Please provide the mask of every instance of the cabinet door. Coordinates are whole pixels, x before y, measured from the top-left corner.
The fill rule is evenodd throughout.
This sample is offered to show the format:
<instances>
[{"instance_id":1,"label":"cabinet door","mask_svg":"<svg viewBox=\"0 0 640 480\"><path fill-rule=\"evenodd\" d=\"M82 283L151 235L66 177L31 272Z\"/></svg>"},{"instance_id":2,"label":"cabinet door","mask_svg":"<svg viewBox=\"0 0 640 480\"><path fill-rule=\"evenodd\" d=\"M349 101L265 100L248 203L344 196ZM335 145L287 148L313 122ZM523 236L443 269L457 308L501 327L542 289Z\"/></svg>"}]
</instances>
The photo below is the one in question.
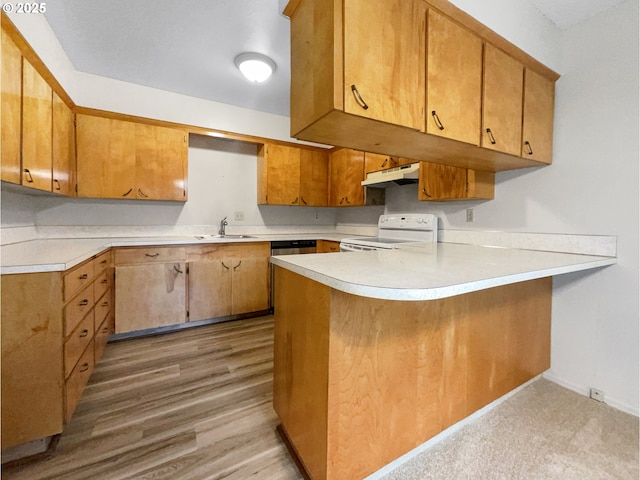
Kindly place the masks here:
<instances>
[{"instance_id":1,"label":"cabinet door","mask_svg":"<svg viewBox=\"0 0 640 480\"><path fill-rule=\"evenodd\" d=\"M77 180L79 197L116 198L135 198L135 124L108 118L79 114L76 118L77 126L76 131L77 139Z\"/></svg>"},{"instance_id":2,"label":"cabinet door","mask_svg":"<svg viewBox=\"0 0 640 480\"><path fill-rule=\"evenodd\" d=\"M30 63L24 60L23 65L22 134L22 184L34 188L47 191L52 191L52 92L51 88Z\"/></svg>"},{"instance_id":3,"label":"cabinet door","mask_svg":"<svg viewBox=\"0 0 640 480\"><path fill-rule=\"evenodd\" d=\"M523 80L524 69L522 64L495 47L487 43L484 50L484 68L482 126L482 147L520 156L521 148L522 102Z\"/></svg>"},{"instance_id":4,"label":"cabinet door","mask_svg":"<svg viewBox=\"0 0 640 480\"><path fill-rule=\"evenodd\" d=\"M341 149L332 153L330 157L330 183L329 206L358 206L364 204L364 187L360 184L364 179L364 152L350 149Z\"/></svg>"},{"instance_id":5,"label":"cabinet door","mask_svg":"<svg viewBox=\"0 0 640 480\"><path fill-rule=\"evenodd\" d=\"M53 96L53 107L52 171L52 191L57 194L68 195L74 193L71 183L71 177L75 156L75 137L74 116L70 108L69 108L54 91Z\"/></svg>"},{"instance_id":6,"label":"cabinet door","mask_svg":"<svg viewBox=\"0 0 640 480\"><path fill-rule=\"evenodd\" d=\"M419 130L424 129L425 16L425 4L419 0L344 0L344 106L345 112Z\"/></svg>"},{"instance_id":7,"label":"cabinet door","mask_svg":"<svg viewBox=\"0 0 640 480\"><path fill-rule=\"evenodd\" d=\"M522 157L551 164L552 158L553 119L554 107L554 96L555 84L529 69L525 70L523 118Z\"/></svg>"},{"instance_id":8,"label":"cabinet door","mask_svg":"<svg viewBox=\"0 0 640 480\"><path fill-rule=\"evenodd\" d=\"M307 206L327 206L328 198L328 153L304 149L300 149L300 175L299 179L300 191L300 204Z\"/></svg>"},{"instance_id":9,"label":"cabinet door","mask_svg":"<svg viewBox=\"0 0 640 480\"><path fill-rule=\"evenodd\" d=\"M467 192L467 170L463 168L437 164L426 162L421 162L418 188L419 192L419 200L428 201L433 201L453 199L462 199L466 198Z\"/></svg>"},{"instance_id":10,"label":"cabinet door","mask_svg":"<svg viewBox=\"0 0 640 480\"><path fill-rule=\"evenodd\" d=\"M390 168L398 165L394 164L398 162L393 158L388 155L384 155L367 152L365 154L365 164L364 168L365 170L365 174Z\"/></svg>"},{"instance_id":11,"label":"cabinet door","mask_svg":"<svg viewBox=\"0 0 640 480\"><path fill-rule=\"evenodd\" d=\"M249 258L234 259L231 267L233 276L232 287L232 314L239 314L269 309L268 269L269 265L268 259L263 257L247 257Z\"/></svg>"},{"instance_id":12,"label":"cabinet door","mask_svg":"<svg viewBox=\"0 0 640 480\"><path fill-rule=\"evenodd\" d=\"M186 174L188 145L185 131L142 124L135 124L136 188L135 196L139 199L168 200L186 201Z\"/></svg>"},{"instance_id":13,"label":"cabinet door","mask_svg":"<svg viewBox=\"0 0 640 480\"><path fill-rule=\"evenodd\" d=\"M116 289L115 293L116 317L116 333L121 333L183 323L186 319L186 278L184 262L160 264L130 265L116 267Z\"/></svg>"},{"instance_id":14,"label":"cabinet door","mask_svg":"<svg viewBox=\"0 0 640 480\"><path fill-rule=\"evenodd\" d=\"M264 144L261 154L265 163L263 167L266 172L266 178L264 180L266 184L264 203L271 205L300 205L300 149L281 145L271 144Z\"/></svg>"},{"instance_id":15,"label":"cabinet door","mask_svg":"<svg viewBox=\"0 0 640 480\"><path fill-rule=\"evenodd\" d=\"M433 134L477 145L480 141L481 116L482 50L482 40L470 31L446 17L430 9L428 13L427 72L427 132Z\"/></svg>"},{"instance_id":16,"label":"cabinet door","mask_svg":"<svg viewBox=\"0 0 640 480\"><path fill-rule=\"evenodd\" d=\"M194 321L231 315L231 299L232 275L231 277L232 260L215 260L211 261L195 261L189 263L189 321Z\"/></svg>"},{"instance_id":17,"label":"cabinet door","mask_svg":"<svg viewBox=\"0 0 640 480\"><path fill-rule=\"evenodd\" d=\"M1 99L0 131L1 139L0 147L1 157L1 180L17 184L21 184L21 126L22 62L22 53L3 29L1 35L1 75L0 79Z\"/></svg>"}]
</instances>

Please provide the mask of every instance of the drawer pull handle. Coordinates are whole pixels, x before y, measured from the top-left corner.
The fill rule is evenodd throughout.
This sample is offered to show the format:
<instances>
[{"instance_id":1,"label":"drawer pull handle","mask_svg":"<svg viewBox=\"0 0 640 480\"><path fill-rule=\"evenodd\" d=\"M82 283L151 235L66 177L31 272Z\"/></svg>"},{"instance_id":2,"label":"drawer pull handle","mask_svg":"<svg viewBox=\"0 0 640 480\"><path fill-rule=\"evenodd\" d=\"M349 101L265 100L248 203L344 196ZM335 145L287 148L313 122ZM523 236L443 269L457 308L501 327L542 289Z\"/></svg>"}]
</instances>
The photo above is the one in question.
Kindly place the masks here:
<instances>
[{"instance_id":1,"label":"drawer pull handle","mask_svg":"<svg viewBox=\"0 0 640 480\"><path fill-rule=\"evenodd\" d=\"M298 204L298 197L297 197L290 203L293 205Z\"/></svg>"},{"instance_id":2,"label":"drawer pull handle","mask_svg":"<svg viewBox=\"0 0 640 480\"><path fill-rule=\"evenodd\" d=\"M229 267L224 264L226 263L222 262L221 261L222 266L227 270L229 270Z\"/></svg>"},{"instance_id":3,"label":"drawer pull handle","mask_svg":"<svg viewBox=\"0 0 640 480\"><path fill-rule=\"evenodd\" d=\"M88 299L84 299L77 305L80 306L87 306L89 303Z\"/></svg>"},{"instance_id":4,"label":"drawer pull handle","mask_svg":"<svg viewBox=\"0 0 640 480\"><path fill-rule=\"evenodd\" d=\"M24 173L28 176L27 178L27 182L29 183L33 183L34 181L31 173L30 170L25 168L24 171Z\"/></svg>"},{"instance_id":5,"label":"drawer pull handle","mask_svg":"<svg viewBox=\"0 0 640 480\"><path fill-rule=\"evenodd\" d=\"M89 369L89 365L88 363L84 363L79 370L79 372L84 372L88 370Z\"/></svg>"},{"instance_id":6,"label":"drawer pull handle","mask_svg":"<svg viewBox=\"0 0 640 480\"><path fill-rule=\"evenodd\" d=\"M144 192L143 193L141 189L138 189L138 193L143 197L148 198L148 194L147 196Z\"/></svg>"},{"instance_id":7,"label":"drawer pull handle","mask_svg":"<svg viewBox=\"0 0 640 480\"><path fill-rule=\"evenodd\" d=\"M529 141L525 141L524 143L527 148L527 154L529 155L533 155L533 151L531 145Z\"/></svg>"},{"instance_id":8,"label":"drawer pull handle","mask_svg":"<svg viewBox=\"0 0 640 480\"><path fill-rule=\"evenodd\" d=\"M107 284L108 282L108 278L107 280L106 278L102 280L101 283L102 284Z\"/></svg>"},{"instance_id":9,"label":"drawer pull handle","mask_svg":"<svg viewBox=\"0 0 640 480\"><path fill-rule=\"evenodd\" d=\"M122 195L122 197L126 197L127 196L131 193L133 189L131 187L127 192Z\"/></svg>"},{"instance_id":10,"label":"drawer pull handle","mask_svg":"<svg viewBox=\"0 0 640 480\"><path fill-rule=\"evenodd\" d=\"M345 197L342 197L339 203L339 205L342 205L345 199Z\"/></svg>"},{"instance_id":11,"label":"drawer pull handle","mask_svg":"<svg viewBox=\"0 0 640 480\"><path fill-rule=\"evenodd\" d=\"M351 89L355 99L358 104L365 110L369 108L368 106L358 91L355 85L351 85Z\"/></svg>"},{"instance_id":12,"label":"drawer pull handle","mask_svg":"<svg viewBox=\"0 0 640 480\"><path fill-rule=\"evenodd\" d=\"M102 333L106 333L104 334L108 333L109 329L108 327L104 327L102 330Z\"/></svg>"},{"instance_id":13,"label":"drawer pull handle","mask_svg":"<svg viewBox=\"0 0 640 480\"><path fill-rule=\"evenodd\" d=\"M104 259L99 263L103 265L107 264L107 260L105 259Z\"/></svg>"},{"instance_id":14,"label":"drawer pull handle","mask_svg":"<svg viewBox=\"0 0 640 480\"><path fill-rule=\"evenodd\" d=\"M441 122L435 110L433 110L432 113L433 118L436 123L436 125L440 130L444 130L445 127L444 126Z\"/></svg>"},{"instance_id":15,"label":"drawer pull handle","mask_svg":"<svg viewBox=\"0 0 640 480\"><path fill-rule=\"evenodd\" d=\"M79 337L81 337L82 338L87 336L89 332L88 331L87 329L83 329L79 335Z\"/></svg>"},{"instance_id":16,"label":"drawer pull handle","mask_svg":"<svg viewBox=\"0 0 640 480\"><path fill-rule=\"evenodd\" d=\"M427 192L426 188L423 188L422 191L423 194L427 197L431 198L431 195Z\"/></svg>"},{"instance_id":17,"label":"drawer pull handle","mask_svg":"<svg viewBox=\"0 0 640 480\"><path fill-rule=\"evenodd\" d=\"M84 280L88 279L88 274L85 273L85 274L80 275L79 278L80 280Z\"/></svg>"},{"instance_id":18,"label":"drawer pull handle","mask_svg":"<svg viewBox=\"0 0 640 480\"><path fill-rule=\"evenodd\" d=\"M346 204L349 205L350 205L350 200L349 202L348 197L345 197Z\"/></svg>"},{"instance_id":19,"label":"drawer pull handle","mask_svg":"<svg viewBox=\"0 0 640 480\"><path fill-rule=\"evenodd\" d=\"M147 254L149 253L145 254L145 256L151 258L155 258L159 256L161 254L157 253L153 254Z\"/></svg>"},{"instance_id":20,"label":"drawer pull handle","mask_svg":"<svg viewBox=\"0 0 640 480\"><path fill-rule=\"evenodd\" d=\"M109 306L109 302L107 301L106 301L102 303L101 306L102 307L107 307Z\"/></svg>"},{"instance_id":21,"label":"drawer pull handle","mask_svg":"<svg viewBox=\"0 0 640 480\"><path fill-rule=\"evenodd\" d=\"M487 128L486 131L487 135L488 134L491 144L495 145L496 143L495 139L490 128Z\"/></svg>"},{"instance_id":22,"label":"drawer pull handle","mask_svg":"<svg viewBox=\"0 0 640 480\"><path fill-rule=\"evenodd\" d=\"M303 197L300 197L303 204L306 205L307 205L307 203Z\"/></svg>"},{"instance_id":23,"label":"drawer pull handle","mask_svg":"<svg viewBox=\"0 0 640 480\"><path fill-rule=\"evenodd\" d=\"M235 266L233 267L234 271L238 269L241 265L242 261L238 261L240 262Z\"/></svg>"},{"instance_id":24,"label":"drawer pull handle","mask_svg":"<svg viewBox=\"0 0 640 480\"><path fill-rule=\"evenodd\" d=\"M60 189L61 191L61 187L59 182L58 179L55 179L53 180L55 184L55 189L59 191Z\"/></svg>"}]
</instances>

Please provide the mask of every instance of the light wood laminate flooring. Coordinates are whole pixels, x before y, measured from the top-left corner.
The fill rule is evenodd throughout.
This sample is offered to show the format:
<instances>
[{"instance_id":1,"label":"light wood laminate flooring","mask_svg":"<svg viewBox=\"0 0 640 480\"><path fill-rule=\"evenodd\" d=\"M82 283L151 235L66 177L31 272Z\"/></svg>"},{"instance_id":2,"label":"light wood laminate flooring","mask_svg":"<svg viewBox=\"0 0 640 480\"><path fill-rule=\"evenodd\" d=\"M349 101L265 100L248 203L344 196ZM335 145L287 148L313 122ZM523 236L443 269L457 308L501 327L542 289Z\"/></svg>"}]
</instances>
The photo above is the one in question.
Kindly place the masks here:
<instances>
[{"instance_id":1,"label":"light wood laminate flooring","mask_svg":"<svg viewBox=\"0 0 640 480\"><path fill-rule=\"evenodd\" d=\"M206 479L265 479L296 480L301 478L285 447L275 432L277 418L272 405L273 338L273 316L263 317L201 327L153 337L124 341L107 345L104 355L92 376L74 416L61 437L55 453L46 460L16 468L4 468L2 474L4 480L77 479L195 480Z\"/></svg>"}]
</instances>

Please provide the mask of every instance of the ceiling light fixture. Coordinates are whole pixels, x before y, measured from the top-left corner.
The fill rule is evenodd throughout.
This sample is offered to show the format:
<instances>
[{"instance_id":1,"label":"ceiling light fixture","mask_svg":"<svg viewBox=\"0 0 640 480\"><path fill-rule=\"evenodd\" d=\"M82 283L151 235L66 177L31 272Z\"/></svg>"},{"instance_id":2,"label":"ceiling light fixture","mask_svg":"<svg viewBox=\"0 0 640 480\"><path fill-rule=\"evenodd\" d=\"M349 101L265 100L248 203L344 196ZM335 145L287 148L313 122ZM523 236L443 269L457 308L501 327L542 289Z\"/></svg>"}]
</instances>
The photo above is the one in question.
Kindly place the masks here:
<instances>
[{"instance_id":1,"label":"ceiling light fixture","mask_svg":"<svg viewBox=\"0 0 640 480\"><path fill-rule=\"evenodd\" d=\"M262 83L268 79L276 69L276 63L270 58L261 54L253 52L244 52L235 57L235 64L246 78L251 82Z\"/></svg>"}]
</instances>

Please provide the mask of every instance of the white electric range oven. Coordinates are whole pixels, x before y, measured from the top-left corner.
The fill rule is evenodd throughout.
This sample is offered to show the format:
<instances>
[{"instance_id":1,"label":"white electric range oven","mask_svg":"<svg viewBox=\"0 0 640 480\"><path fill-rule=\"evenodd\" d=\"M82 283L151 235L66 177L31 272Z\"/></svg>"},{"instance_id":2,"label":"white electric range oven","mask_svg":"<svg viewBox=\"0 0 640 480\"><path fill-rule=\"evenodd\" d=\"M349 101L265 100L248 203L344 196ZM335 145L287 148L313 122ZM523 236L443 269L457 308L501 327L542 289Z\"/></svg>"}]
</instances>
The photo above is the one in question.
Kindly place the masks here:
<instances>
[{"instance_id":1,"label":"white electric range oven","mask_svg":"<svg viewBox=\"0 0 640 480\"><path fill-rule=\"evenodd\" d=\"M406 244L425 243L437 243L438 218L432 214L408 213L410 214L390 214L380 216L378 223L378 237L359 237L342 239L339 250L345 252L397 249Z\"/></svg>"}]
</instances>

